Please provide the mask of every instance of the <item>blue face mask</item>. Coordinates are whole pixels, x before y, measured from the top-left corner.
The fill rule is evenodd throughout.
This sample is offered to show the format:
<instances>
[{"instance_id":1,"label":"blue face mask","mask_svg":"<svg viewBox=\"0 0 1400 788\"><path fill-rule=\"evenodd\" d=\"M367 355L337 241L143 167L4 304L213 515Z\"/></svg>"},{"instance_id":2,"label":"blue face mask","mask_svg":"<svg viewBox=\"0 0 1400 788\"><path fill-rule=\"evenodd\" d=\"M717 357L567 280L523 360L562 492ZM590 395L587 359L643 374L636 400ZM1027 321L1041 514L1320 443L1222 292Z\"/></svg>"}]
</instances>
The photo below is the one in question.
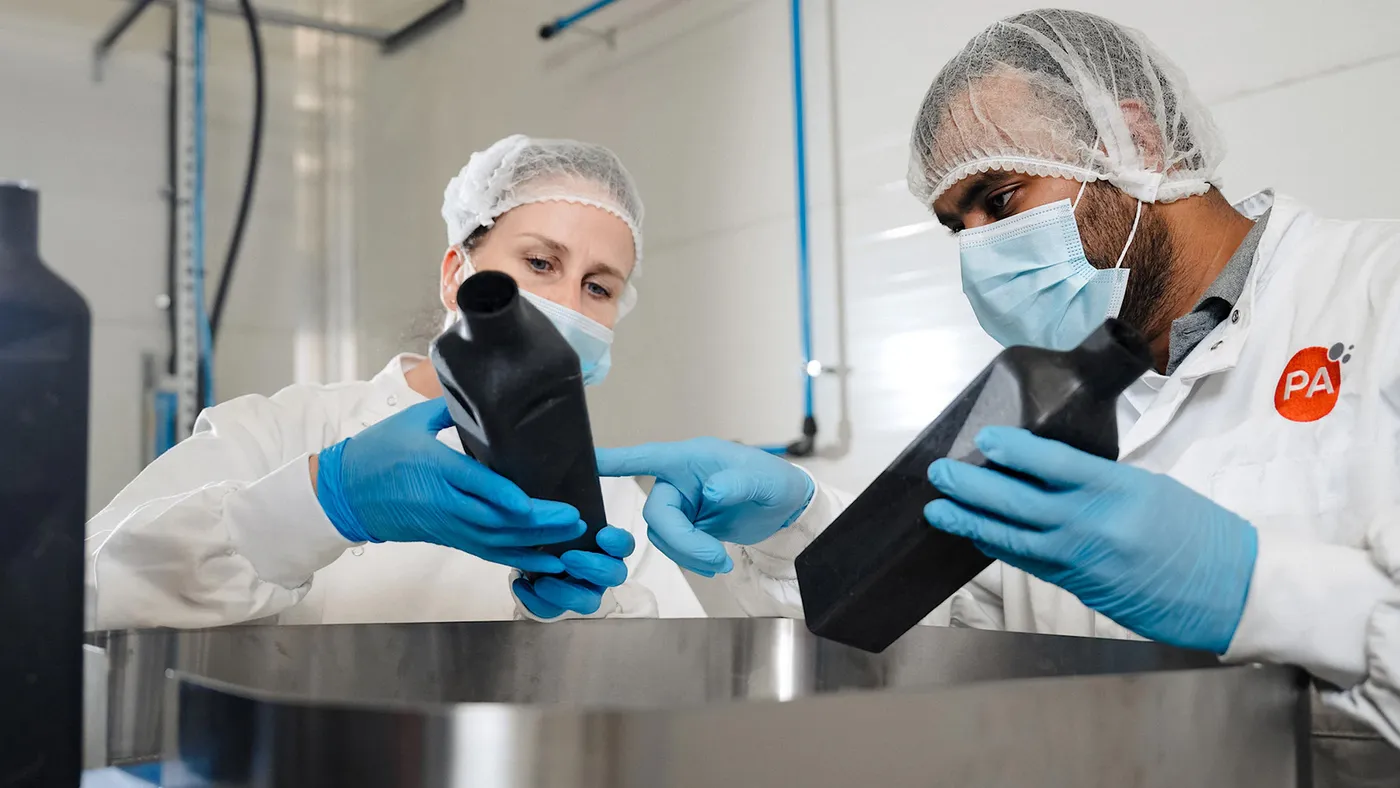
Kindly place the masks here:
<instances>
[{"instance_id":1,"label":"blue face mask","mask_svg":"<svg viewBox=\"0 0 1400 788\"><path fill-rule=\"evenodd\" d=\"M1120 267L1135 234L1142 209L1140 200L1132 231L1114 269L1097 269L1086 259L1074 215L1074 204L1066 198L978 228L958 233L963 289L982 328L1003 346L1028 345L1063 350L1076 346L1106 319L1120 313L1130 270Z\"/></svg>"},{"instance_id":2,"label":"blue face mask","mask_svg":"<svg viewBox=\"0 0 1400 788\"><path fill-rule=\"evenodd\" d=\"M611 366L611 347L615 333L601 324L575 311L521 288L519 292L535 307L543 313L560 333L579 357L585 385L598 385L605 379ZM457 283L462 282L477 271L464 247L457 250L463 265L457 275ZM448 322L454 319L449 314Z\"/></svg>"},{"instance_id":3,"label":"blue face mask","mask_svg":"<svg viewBox=\"0 0 1400 788\"><path fill-rule=\"evenodd\" d=\"M601 324L575 311L523 289L519 291L528 301L545 315L579 356L585 385L597 385L605 379L611 364L611 347L615 333Z\"/></svg>"}]
</instances>

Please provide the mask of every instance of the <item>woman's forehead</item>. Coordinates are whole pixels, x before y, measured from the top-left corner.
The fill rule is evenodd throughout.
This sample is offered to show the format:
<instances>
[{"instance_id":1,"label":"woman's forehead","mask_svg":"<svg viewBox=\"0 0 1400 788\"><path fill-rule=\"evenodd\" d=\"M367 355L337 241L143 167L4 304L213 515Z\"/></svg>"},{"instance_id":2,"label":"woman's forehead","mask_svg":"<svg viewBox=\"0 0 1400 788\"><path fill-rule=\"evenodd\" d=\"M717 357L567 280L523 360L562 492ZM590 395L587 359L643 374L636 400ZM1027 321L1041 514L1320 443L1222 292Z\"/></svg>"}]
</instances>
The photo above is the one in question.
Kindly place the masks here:
<instances>
[{"instance_id":1,"label":"woman's forehead","mask_svg":"<svg viewBox=\"0 0 1400 788\"><path fill-rule=\"evenodd\" d=\"M628 224L610 211L596 206L562 200L548 200L515 207L498 218L497 227L501 234L543 245L560 255L575 255L583 257L587 263L604 266L625 279L635 266L634 236Z\"/></svg>"}]
</instances>

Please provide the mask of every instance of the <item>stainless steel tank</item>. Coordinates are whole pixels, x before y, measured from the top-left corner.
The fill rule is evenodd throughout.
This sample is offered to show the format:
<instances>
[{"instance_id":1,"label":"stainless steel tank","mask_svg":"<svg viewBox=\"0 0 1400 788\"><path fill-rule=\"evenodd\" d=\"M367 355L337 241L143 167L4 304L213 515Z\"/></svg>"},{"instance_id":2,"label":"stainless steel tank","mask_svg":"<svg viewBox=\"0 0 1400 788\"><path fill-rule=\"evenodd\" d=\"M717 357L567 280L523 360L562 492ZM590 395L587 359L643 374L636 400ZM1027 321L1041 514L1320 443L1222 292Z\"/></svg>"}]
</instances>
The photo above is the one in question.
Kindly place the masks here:
<instances>
[{"instance_id":1,"label":"stainless steel tank","mask_svg":"<svg viewBox=\"0 0 1400 788\"><path fill-rule=\"evenodd\" d=\"M192 632L146 631L97 635L109 658L108 753L113 763L164 757L164 785L445 787L450 786L966 786L1306 786L1308 698L1302 674L1286 668L1220 665L1213 657L1152 644L921 627L878 656L817 639L798 621L771 619L696 620L254 627Z\"/></svg>"}]
</instances>

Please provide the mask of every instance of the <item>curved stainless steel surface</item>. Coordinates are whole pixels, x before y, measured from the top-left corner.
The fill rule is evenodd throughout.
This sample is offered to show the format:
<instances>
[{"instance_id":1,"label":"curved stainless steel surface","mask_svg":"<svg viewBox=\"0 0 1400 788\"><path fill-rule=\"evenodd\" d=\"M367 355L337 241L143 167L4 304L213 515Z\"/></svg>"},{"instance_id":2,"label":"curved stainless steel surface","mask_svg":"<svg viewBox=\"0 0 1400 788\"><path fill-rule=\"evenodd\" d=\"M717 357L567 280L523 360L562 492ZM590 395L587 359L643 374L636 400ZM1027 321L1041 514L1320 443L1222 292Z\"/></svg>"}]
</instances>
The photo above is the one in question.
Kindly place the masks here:
<instances>
[{"instance_id":1,"label":"curved stainless steel surface","mask_svg":"<svg viewBox=\"0 0 1400 788\"><path fill-rule=\"evenodd\" d=\"M812 637L800 621L772 619L699 620L262 627L189 632L145 631L97 635L112 661L109 746L114 761L146 758L161 750L165 667L176 669L167 726L167 785L526 786L848 785L870 781L891 785L1297 785L1298 736L1305 728L1306 698L1291 670L1220 666L1213 657L1150 644L919 627L882 655L868 654Z\"/></svg>"},{"instance_id":2,"label":"curved stainless steel surface","mask_svg":"<svg viewBox=\"0 0 1400 788\"><path fill-rule=\"evenodd\" d=\"M882 654L874 655L813 637L800 621L785 619L696 619L692 620L613 620L552 623L512 622L235 627L200 631L149 630L97 633L91 641L107 650L109 662L109 752L113 763L148 758L159 754L161 704L166 668L264 691L358 701L559 703L621 707L660 707L739 699L784 699L837 690L899 688L1021 677L1141 672L1217 666L1214 657L1145 643L1031 635L963 629L916 628Z\"/></svg>"}]
</instances>

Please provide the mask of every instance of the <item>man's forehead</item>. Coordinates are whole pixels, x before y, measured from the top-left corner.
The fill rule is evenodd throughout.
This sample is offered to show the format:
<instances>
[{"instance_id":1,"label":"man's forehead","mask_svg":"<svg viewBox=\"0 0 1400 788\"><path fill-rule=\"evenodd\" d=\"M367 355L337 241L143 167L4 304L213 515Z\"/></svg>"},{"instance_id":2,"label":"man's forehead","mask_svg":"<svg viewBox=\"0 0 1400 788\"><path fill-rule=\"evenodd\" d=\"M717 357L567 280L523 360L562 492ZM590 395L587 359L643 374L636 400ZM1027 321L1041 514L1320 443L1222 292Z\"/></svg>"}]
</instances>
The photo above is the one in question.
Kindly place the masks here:
<instances>
[{"instance_id":1,"label":"man's forehead","mask_svg":"<svg viewBox=\"0 0 1400 788\"><path fill-rule=\"evenodd\" d=\"M1029 75L1023 71L999 64L988 72L968 80L961 89L950 91L943 107L946 112L955 115L981 113L991 111L1003 114L1018 108L1024 109L1024 103L1032 97L1032 92Z\"/></svg>"},{"instance_id":2,"label":"man's forehead","mask_svg":"<svg viewBox=\"0 0 1400 788\"><path fill-rule=\"evenodd\" d=\"M927 175L934 184L959 168L974 162L1010 156L1060 160L1073 155L1072 124L1066 123L1064 108L1057 108L1052 94L1036 89L1034 75L1000 65L988 73L971 80L961 89L952 92L937 110L939 119L928 148ZM971 173L949 188L949 192L966 190L976 173ZM945 194L935 201L939 208L946 204Z\"/></svg>"}]
</instances>

